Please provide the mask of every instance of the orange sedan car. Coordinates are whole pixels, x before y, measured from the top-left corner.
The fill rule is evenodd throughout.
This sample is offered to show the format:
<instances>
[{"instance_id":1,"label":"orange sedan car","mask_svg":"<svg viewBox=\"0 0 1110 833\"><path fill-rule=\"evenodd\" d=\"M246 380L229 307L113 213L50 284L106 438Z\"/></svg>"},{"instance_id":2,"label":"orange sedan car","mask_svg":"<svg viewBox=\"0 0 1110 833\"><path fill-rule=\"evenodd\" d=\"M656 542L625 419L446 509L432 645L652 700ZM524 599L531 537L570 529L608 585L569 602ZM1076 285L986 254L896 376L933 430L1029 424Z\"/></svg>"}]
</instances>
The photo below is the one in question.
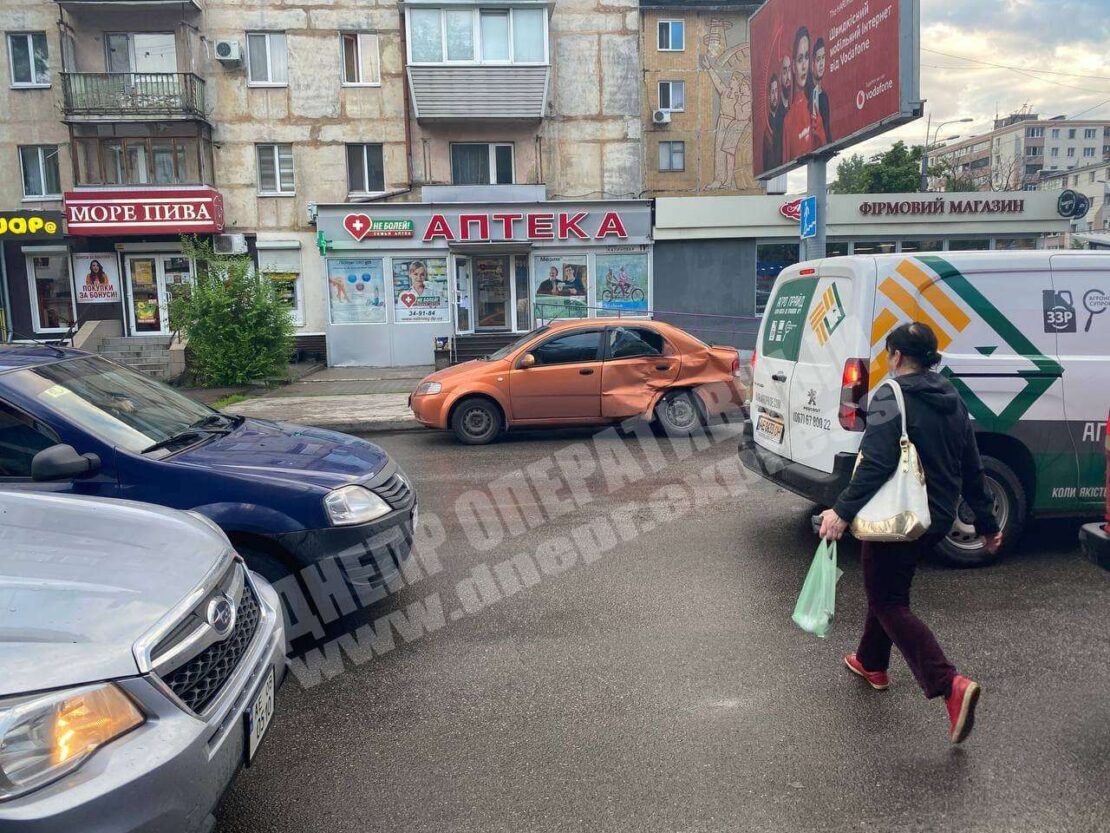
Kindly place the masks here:
<instances>
[{"instance_id":1,"label":"orange sedan car","mask_svg":"<svg viewBox=\"0 0 1110 833\"><path fill-rule=\"evenodd\" d=\"M490 443L506 429L607 424L638 416L652 421L669 434L686 435L710 419L741 412L744 396L739 355L735 348L710 346L675 326L653 321L621 319L578 319L555 322L538 328L490 356L438 371L424 378L408 400L417 419L428 428L451 429L459 440L468 444Z\"/></svg>"}]
</instances>

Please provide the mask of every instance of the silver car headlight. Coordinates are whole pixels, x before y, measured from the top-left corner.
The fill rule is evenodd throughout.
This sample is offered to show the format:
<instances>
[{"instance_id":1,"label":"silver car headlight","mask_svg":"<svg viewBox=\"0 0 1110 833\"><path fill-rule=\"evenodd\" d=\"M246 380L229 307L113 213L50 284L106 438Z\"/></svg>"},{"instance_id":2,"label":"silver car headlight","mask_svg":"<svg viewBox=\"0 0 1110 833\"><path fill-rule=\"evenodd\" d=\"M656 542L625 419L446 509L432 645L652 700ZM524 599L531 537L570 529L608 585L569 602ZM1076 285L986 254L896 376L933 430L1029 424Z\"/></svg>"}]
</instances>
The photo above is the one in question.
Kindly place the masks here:
<instances>
[{"instance_id":1,"label":"silver car headlight","mask_svg":"<svg viewBox=\"0 0 1110 833\"><path fill-rule=\"evenodd\" d=\"M393 511L392 507L377 494L361 486L349 485L330 492L324 499L324 504L332 524L337 526L367 523L384 516Z\"/></svg>"},{"instance_id":2,"label":"silver car headlight","mask_svg":"<svg viewBox=\"0 0 1110 833\"><path fill-rule=\"evenodd\" d=\"M413 396L432 395L442 392L442 385L438 382L422 382L417 388L414 393Z\"/></svg>"},{"instance_id":3,"label":"silver car headlight","mask_svg":"<svg viewBox=\"0 0 1110 833\"><path fill-rule=\"evenodd\" d=\"M49 784L78 768L99 748L144 723L146 719L130 698L117 685L106 683L48 693L0 700L0 801L17 797Z\"/></svg>"}]
</instances>

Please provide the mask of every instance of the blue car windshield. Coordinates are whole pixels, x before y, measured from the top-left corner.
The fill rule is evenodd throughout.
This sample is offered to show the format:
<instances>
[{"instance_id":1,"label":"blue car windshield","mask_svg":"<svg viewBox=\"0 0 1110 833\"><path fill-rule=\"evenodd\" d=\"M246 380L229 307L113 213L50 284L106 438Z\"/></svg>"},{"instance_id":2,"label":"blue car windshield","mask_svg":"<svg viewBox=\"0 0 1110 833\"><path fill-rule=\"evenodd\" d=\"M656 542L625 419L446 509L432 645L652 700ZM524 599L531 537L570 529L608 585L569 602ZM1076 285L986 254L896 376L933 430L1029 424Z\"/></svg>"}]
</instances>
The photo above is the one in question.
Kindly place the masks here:
<instances>
[{"instance_id":1,"label":"blue car windshield","mask_svg":"<svg viewBox=\"0 0 1110 833\"><path fill-rule=\"evenodd\" d=\"M110 445L137 452L180 433L216 412L139 373L93 355L52 364L23 369L3 376L4 385L59 415Z\"/></svg>"}]
</instances>

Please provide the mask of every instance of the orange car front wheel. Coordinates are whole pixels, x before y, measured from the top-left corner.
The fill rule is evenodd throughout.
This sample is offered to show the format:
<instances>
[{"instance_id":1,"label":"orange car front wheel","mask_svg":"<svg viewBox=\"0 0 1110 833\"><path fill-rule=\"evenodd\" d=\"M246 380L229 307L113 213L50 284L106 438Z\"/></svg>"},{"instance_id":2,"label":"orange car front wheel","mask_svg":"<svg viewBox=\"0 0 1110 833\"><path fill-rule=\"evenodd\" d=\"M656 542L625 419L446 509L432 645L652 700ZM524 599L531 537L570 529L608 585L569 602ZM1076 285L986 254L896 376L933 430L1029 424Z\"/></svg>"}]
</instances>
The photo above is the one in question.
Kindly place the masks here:
<instances>
[{"instance_id":1,"label":"orange car front wheel","mask_svg":"<svg viewBox=\"0 0 1110 833\"><path fill-rule=\"evenodd\" d=\"M479 397L471 397L460 402L453 410L451 421L452 430L459 442L476 445L490 443L500 434L503 424L502 414L498 406L490 400Z\"/></svg>"}]
</instances>

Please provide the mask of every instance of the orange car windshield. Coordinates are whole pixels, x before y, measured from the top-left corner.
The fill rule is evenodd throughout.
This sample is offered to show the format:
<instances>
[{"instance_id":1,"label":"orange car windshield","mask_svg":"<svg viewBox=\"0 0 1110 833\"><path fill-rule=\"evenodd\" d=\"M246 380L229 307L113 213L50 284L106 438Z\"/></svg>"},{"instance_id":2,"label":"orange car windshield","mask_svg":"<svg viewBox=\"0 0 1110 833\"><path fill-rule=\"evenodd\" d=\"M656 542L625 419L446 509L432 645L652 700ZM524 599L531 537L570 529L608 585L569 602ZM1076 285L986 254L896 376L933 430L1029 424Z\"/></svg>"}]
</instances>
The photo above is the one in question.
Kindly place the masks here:
<instances>
[{"instance_id":1,"label":"orange car windshield","mask_svg":"<svg viewBox=\"0 0 1110 833\"><path fill-rule=\"evenodd\" d=\"M484 358L485 360L494 361L505 358L518 348L530 340L540 335L550 329L549 325L544 325L533 330L511 343Z\"/></svg>"}]
</instances>

